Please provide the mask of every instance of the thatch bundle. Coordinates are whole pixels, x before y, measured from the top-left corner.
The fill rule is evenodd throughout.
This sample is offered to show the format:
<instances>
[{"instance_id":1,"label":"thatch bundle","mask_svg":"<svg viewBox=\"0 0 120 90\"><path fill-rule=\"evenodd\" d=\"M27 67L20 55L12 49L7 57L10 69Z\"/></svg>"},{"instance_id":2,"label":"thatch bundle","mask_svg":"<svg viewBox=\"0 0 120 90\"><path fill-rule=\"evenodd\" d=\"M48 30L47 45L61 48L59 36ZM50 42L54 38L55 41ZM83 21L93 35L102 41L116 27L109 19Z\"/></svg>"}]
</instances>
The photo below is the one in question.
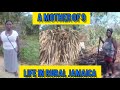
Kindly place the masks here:
<instances>
[{"instance_id":1,"label":"thatch bundle","mask_svg":"<svg viewBox=\"0 0 120 90\"><path fill-rule=\"evenodd\" d=\"M81 50L80 43L80 42L84 40L86 38L84 38L85 36L80 33L80 32L72 30L45 30L47 31L42 31L39 33L40 37L39 35L40 51L40 65L53 65L58 64L60 65L61 63L66 64L74 63L77 59L78 61L80 50Z\"/></svg>"}]
</instances>

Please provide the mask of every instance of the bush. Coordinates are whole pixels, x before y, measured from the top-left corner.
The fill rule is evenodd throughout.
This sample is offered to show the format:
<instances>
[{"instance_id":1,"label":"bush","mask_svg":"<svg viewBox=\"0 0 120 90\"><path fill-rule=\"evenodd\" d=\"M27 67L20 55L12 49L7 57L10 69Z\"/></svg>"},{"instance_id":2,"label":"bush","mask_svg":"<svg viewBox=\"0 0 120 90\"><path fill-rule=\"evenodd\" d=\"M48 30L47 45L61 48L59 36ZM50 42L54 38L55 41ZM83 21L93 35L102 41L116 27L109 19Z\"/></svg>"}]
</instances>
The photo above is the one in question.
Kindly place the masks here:
<instances>
[{"instance_id":1,"label":"bush","mask_svg":"<svg viewBox=\"0 0 120 90\"><path fill-rule=\"evenodd\" d=\"M21 53L20 54L22 62L24 62L28 64L38 64L39 56L39 43L38 36L27 36L25 40L26 44L24 48L23 46L21 49Z\"/></svg>"}]
</instances>

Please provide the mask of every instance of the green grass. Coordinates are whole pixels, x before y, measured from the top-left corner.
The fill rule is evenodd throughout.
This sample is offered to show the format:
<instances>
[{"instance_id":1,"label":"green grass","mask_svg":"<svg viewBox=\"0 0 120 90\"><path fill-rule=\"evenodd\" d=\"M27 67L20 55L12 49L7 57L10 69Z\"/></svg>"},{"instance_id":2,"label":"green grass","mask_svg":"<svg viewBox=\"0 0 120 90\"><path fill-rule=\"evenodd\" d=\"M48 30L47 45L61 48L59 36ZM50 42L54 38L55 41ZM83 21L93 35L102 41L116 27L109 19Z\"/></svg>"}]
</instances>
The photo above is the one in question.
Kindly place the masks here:
<instances>
[{"instance_id":1,"label":"green grass","mask_svg":"<svg viewBox=\"0 0 120 90\"><path fill-rule=\"evenodd\" d=\"M26 42L25 47L22 47L20 51L21 53L20 54L22 62L26 63L27 64L32 64L32 65L40 63L39 62L39 40L38 36L27 36L24 40L25 44Z\"/></svg>"},{"instance_id":2,"label":"green grass","mask_svg":"<svg viewBox=\"0 0 120 90\"><path fill-rule=\"evenodd\" d=\"M3 56L3 50L1 45L0 48L0 56Z\"/></svg>"}]
</instances>

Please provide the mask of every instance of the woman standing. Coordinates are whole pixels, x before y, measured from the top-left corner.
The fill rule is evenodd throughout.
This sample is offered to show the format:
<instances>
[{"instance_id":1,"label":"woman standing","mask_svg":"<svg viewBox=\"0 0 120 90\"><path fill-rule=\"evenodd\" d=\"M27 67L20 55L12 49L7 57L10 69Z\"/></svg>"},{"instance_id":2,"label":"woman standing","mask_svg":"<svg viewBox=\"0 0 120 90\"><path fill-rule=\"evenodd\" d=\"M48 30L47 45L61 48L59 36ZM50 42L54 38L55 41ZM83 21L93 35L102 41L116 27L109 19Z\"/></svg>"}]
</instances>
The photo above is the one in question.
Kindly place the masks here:
<instances>
[{"instance_id":1,"label":"woman standing","mask_svg":"<svg viewBox=\"0 0 120 90\"><path fill-rule=\"evenodd\" d=\"M107 70L106 74L107 78L111 73L110 72L111 69L112 73L112 77L114 77L115 76L114 63L116 59L117 49L117 44L116 40L112 37L113 30L111 28L107 29L107 30L106 34L107 38L104 42L100 36L100 40L103 42L103 46L102 49L103 47L104 59L106 63L106 70Z\"/></svg>"},{"instance_id":2,"label":"woman standing","mask_svg":"<svg viewBox=\"0 0 120 90\"><path fill-rule=\"evenodd\" d=\"M18 76L18 71L17 73L18 67L17 53L19 53L19 42L18 33L14 30L12 30L12 25L13 25L12 21L9 20L5 22L5 24L6 30L1 33L0 37L0 41L3 46L4 53L4 57L5 71L10 72L15 74L15 76Z\"/></svg>"}]
</instances>

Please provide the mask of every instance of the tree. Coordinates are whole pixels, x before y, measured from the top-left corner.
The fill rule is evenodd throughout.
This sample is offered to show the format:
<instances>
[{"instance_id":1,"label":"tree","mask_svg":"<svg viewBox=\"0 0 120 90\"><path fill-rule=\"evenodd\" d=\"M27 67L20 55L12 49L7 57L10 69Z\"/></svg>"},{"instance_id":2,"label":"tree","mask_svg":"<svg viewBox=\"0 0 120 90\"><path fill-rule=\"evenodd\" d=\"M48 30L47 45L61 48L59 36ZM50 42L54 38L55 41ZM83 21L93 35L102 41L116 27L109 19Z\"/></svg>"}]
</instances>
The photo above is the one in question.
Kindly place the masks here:
<instances>
[{"instance_id":1,"label":"tree","mask_svg":"<svg viewBox=\"0 0 120 90\"><path fill-rule=\"evenodd\" d=\"M39 32L39 25L33 25L32 22L32 15L29 14L28 16L22 16L21 19L21 25L23 29L24 31L25 29L24 33L25 31L27 35L37 34L36 33L38 34Z\"/></svg>"},{"instance_id":2,"label":"tree","mask_svg":"<svg viewBox=\"0 0 120 90\"><path fill-rule=\"evenodd\" d=\"M12 20L14 22L19 22L21 18L21 17L23 14L23 12L0 12L0 23L2 24L7 20Z\"/></svg>"}]
</instances>

